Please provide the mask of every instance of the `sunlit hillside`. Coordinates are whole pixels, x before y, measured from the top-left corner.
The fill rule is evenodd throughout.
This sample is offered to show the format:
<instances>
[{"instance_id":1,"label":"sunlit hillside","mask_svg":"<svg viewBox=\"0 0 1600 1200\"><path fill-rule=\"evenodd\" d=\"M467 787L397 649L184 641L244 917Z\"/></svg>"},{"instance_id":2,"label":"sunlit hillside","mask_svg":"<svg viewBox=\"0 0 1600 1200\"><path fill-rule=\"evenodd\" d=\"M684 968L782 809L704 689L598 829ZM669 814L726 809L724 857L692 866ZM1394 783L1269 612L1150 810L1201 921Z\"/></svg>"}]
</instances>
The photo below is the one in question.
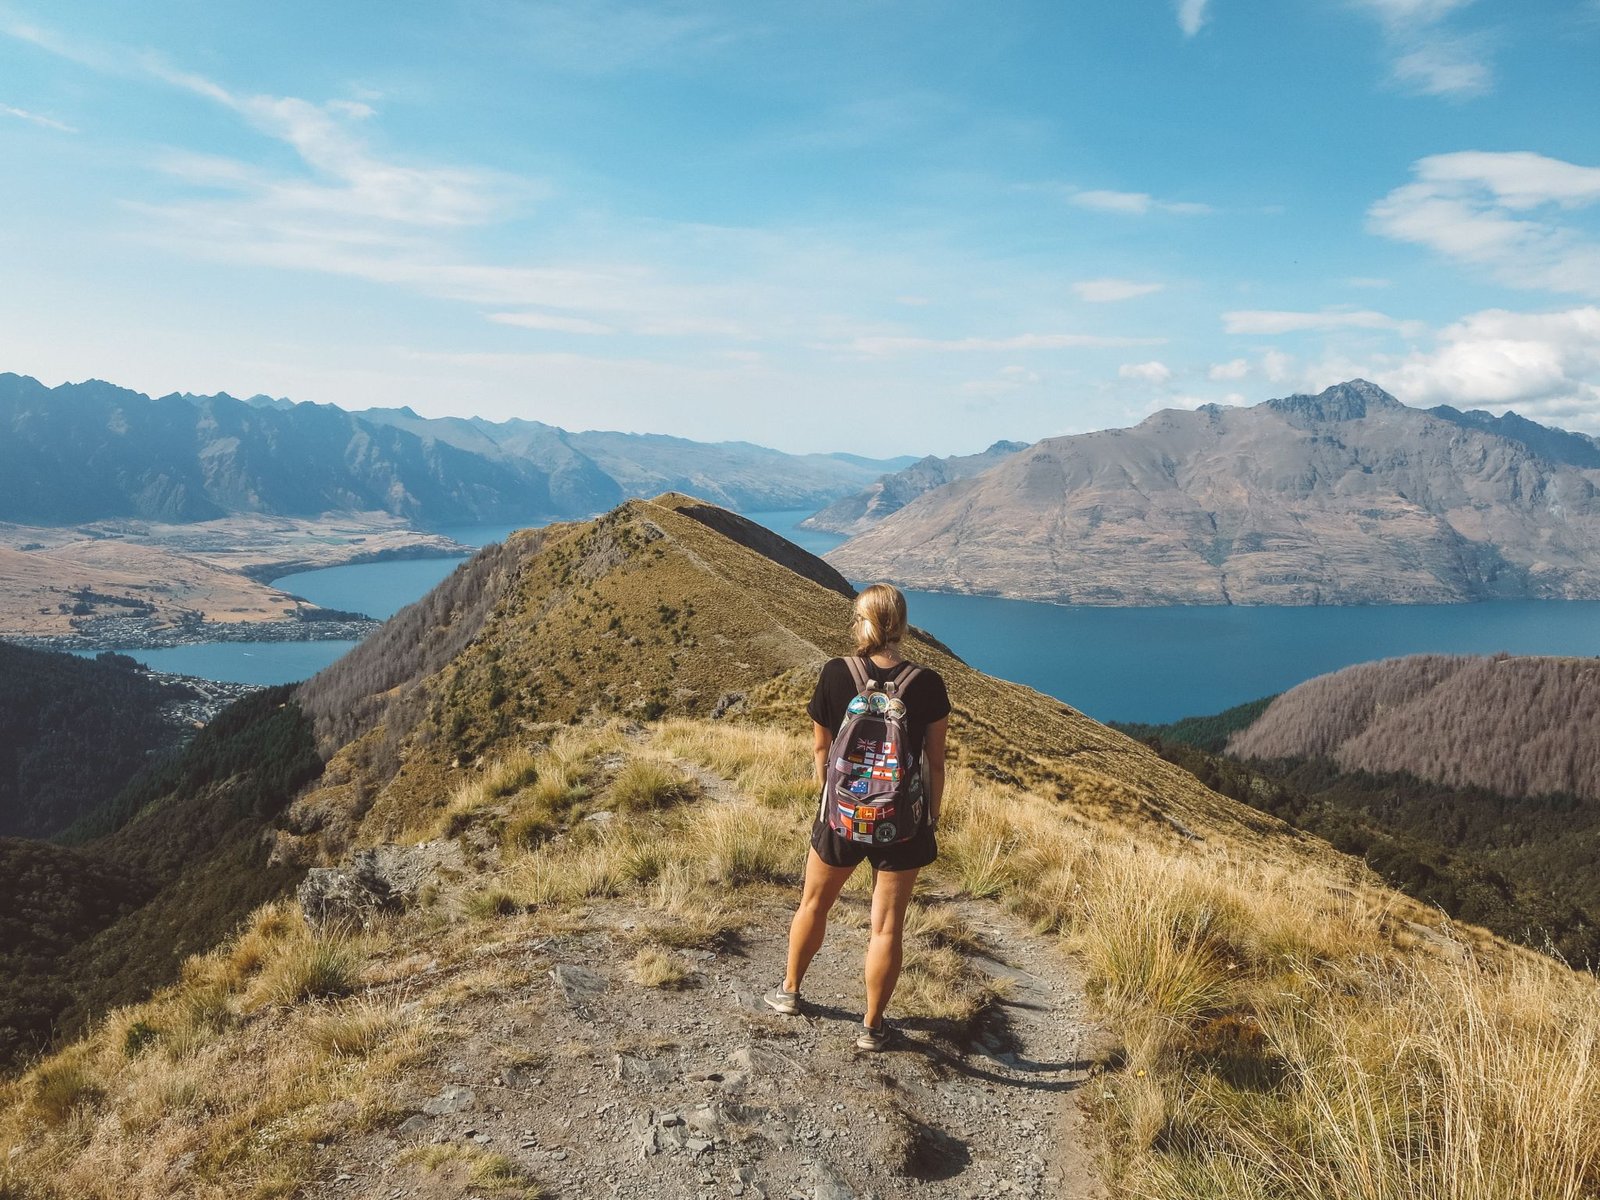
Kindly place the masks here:
<instances>
[{"instance_id":1,"label":"sunlit hillside","mask_svg":"<svg viewBox=\"0 0 1600 1200\"><path fill-rule=\"evenodd\" d=\"M953 767L939 861L920 884L897 1011L910 1034L906 1051L863 1059L847 1049L859 1008L864 876L836 917L807 1018L775 1019L754 998L775 979L813 800L804 702L821 661L846 649L849 589L827 566L736 516L671 494L491 547L299 693L328 765L270 825L275 869L315 868L304 902L273 900L148 1001L117 1009L0 1092L0 1195L9 1200L193 1196L613 1195L1040 1196L1569 1200L1600 1195L1600 1009L1594 979L1440 916L1383 886L1360 862L1214 791L1141 745L1032 690L984 676L918 634L906 653L945 674L953 700Z\"/></svg>"}]
</instances>

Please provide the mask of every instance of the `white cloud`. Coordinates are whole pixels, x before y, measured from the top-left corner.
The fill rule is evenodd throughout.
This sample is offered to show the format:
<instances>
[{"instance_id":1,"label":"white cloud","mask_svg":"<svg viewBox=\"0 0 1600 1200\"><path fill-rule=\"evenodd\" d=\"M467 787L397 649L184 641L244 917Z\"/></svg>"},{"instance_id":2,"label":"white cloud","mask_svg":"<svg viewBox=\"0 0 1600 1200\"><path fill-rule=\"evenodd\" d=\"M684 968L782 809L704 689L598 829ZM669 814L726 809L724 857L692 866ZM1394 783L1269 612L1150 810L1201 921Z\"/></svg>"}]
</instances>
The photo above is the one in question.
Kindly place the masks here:
<instances>
[{"instance_id":1,"label":"white cloud","mask_svg":"<svg viewBox=\"0 0 1600 1200\"><path fill-rule=\"evenodd\" d=\"M1152 211L1183 215L1204 215L1213 211L1209 205L1199 203L1166 201L1157 199L1148 193L1092 189L1071 191L1067 197L1070 203L1091 210L1132 215L1144 215Z\"/></svg>"},{"instance_id":2,"label":"white cloud","mask_svg":"<svg viewBox=\"0 0 1600 1200\"><path fill-rule=\"evenodd\" d=\"M1129 337L1068 333L1026 333L1002 337L972 337L945 339L911 336L870 335L854 338L846 348L873 356L916 351L937 352L999 352L1023 350L1052 350L1086 348L1115 348L1163 344L1165 338Z\"/></svg>"},{"instance_id":3,"label":"white cloud","mask_svg":"<svg viewBox=\"0 0 1600 1200\"><path fill-rule=\"evenodd\" d=\"M1430 352L1414 354L1395 367L1375 374L1375 380L1413 405L1450 404L1460 408L1483 407L1500 413L1511 407L1525 415L1593 430L1600 429L1600 307L1589 306L1550 313L1519 313L1496 309L1472 314L1438 332L1438 345Z\"/></svg>"},{"instance_id":4,"label":"white cloud","mask_svg":"<svg viewBox=\"0 0 1600 1200\"><path fill-rule=\"evenodd\" d=\"M1087 302L1097 303L1118 302L1153 294L1164 289L1164 283L1145 283L1113 278L1102 278L1075 282L1071 288L1079 298Z\"/></svg>"},{"instance_id":5,"label":"white cloud","mask_svg":"<svg viewBox=\"0 0 1600 1200\"><path fill-rule=\"evenodd\" d=\"M1212 364L1209 368L1207 374L1209 379L1213 381L1237 380L1245 377L1250 372L1250 365L1247 359L1238 358L1225 363Z\"/></svg>"},{"instance_id":6,"label":"white cloud","mask_svg":"<svg viewBox=\"0 0 1600 1200\"><path fill-rule=\"evenodd\" d=\"M537 330L585 335L608 335L617 332L613 327L586 319L541 312L503 312L489 314L489 320L501 324Z\"/></svg>"},{"instance_id":7,"label":"white cloud","mask_svg":"<svg viewBox=\"0 0 1600 1200\"><path fill-rule=\"evenodd\" d=\"M1488 60L1488 42L1480 35L1454 33L1443 26L1456 10L1466 7L1473 0L1349 0L1354 6L1378 18L1391 56L1391 70L1395 81L1408 90L1422 94L1464 98L1489 92L1493 84L1493 72Z\"/></svg>"},{"instance_id":8,"label":"white cloud","mask_svg":"<svg viewBox=\"0 0 1600 1200\"><path fill-rule=\"evenodd\" d=\"M1377 329L1398 331L1409 335L1420 331L1422 327L1414 322L1401 321L1380 312L1369 310L1326 309L1318 312L1251 310L1230 311L1223 314L1225 332L1232 334L1273 336L1298 332L1324 332L1352 329Z\"/></svg>"},{"instance_id":9,"label":"white cloud","mask_svg":"<svg viewBox=\"0 0 1600 1200\"><path fill-rule=\"evenodd\" d=\"M66 123L47 116L4 104L0 104L0 114L23 120L44 127L67 133L78 133L78 129Z\"/></svg>"},{"instance_id":10,"label":"white cloud","mask_svg":"<svg viewBox=\"0 0 1600 1200\"><path fill-rule=\"evenodd\" d=\"M1173 377L1173 371L1165 364L1156 360L1135 364L1124 364L1119 367L1118 374L1120 378L1134 380L1158 386L1163 385Z\"/></svg>"},{"instance_id":11,"label":"white cloud","mask_svg":"<svg viewBox=\"0 0 1600 1200\"><path fill-rule=\"evenodd\" d=\"M1001 368L993 378L965 381L960 388L964 394L982 396L1001 396L1040 384L1044 377L1038 372L1020 365L1012 364Z\"/></svg>"},{"instance_id":12,"label":"white cloud","mask_svg":"<svg viewBox=\"0 0 1600 1200\"><path fill-rule=\"evenodd\" d=\"M1186 37L1195 37L1207 20L1209 0L1177 0L1176 8L1178 25Z\"/></svg>"},{"instance_id":13,"label":"white cloud","mask_svg":"<svg viewBox=\"0 0 1600 1200\"><path fill-rule=\"evenodd\" d=\"M1490 90L1493 80L1491 68L1480 56L1475 41L1464 39L1447 39L1418 47L1396 56L1392 68L1395 79L1415 91L1427 95L1469 96L1482 94Z\"/></svg>"},{"instance_id":14,"label":"white cloud","mask_svg":"<svg viewBox=\"0 0 1600 1200\"><path fill-rule=\"evenodd\" d=\"M1509 285L1600 297L1600 243L1560 215L1600 201L1600 168L1579 165L1530 152L1490 152L1466 151L1425 157L1413 165L1414 182L1398 187L1368 209L1369 228L1386 237L1423 245L1461 263L1485 268L1497 279Z\"/></svg>"}]
</instances>

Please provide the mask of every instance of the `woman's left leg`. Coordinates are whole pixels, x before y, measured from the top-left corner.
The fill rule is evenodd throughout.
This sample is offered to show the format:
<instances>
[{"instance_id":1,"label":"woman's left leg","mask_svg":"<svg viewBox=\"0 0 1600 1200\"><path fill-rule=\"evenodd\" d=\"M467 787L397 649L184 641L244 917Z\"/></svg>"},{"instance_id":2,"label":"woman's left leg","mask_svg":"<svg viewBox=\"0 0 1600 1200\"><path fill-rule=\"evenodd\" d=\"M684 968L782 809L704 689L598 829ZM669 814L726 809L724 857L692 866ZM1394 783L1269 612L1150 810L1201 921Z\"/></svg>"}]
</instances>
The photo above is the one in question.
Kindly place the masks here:
<instances>
[{"instance_id":1,"label":"woman's left leg","mask_svg":"<svg viewBox=\"0 0 1600 1200\"><path fill-rule=\"evenodd\" d=\"M823 943L828 915L854 868L831 866L822 860L813 847L808 853L802 896L791 922L785 978L783 991L797 992L812 960Z\"/></svg>"},{"instance_id":2,"label":"woman's left leg","mask_svg":"<svg viewBox=\"0 0 1600 1200\"><path fill-rule=\"evenodd\" d=\"M864 1024L875 1029L881 1026L885 1011L892 996L901 970L905 916L920 868L896 871L880 870L876 872L873 890L870 937L865 963L866 1005Z\"/></svg>"}]
</instances>

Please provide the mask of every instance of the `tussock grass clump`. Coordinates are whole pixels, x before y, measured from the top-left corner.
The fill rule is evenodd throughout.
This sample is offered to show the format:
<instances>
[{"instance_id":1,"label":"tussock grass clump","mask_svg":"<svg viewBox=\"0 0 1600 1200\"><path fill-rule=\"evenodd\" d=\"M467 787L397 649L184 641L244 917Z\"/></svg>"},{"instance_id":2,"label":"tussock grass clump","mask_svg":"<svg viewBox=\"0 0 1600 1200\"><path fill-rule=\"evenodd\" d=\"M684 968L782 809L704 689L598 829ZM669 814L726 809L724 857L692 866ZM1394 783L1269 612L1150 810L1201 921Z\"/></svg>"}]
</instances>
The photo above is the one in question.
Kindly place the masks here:
<instances>
[{"instance_id":1,"label":"tussock grass clump","mask_svg":"<svg viewBox=\"0 0 1600 1200\"><path fill-rule=\"evenodd\" d=\"M33 1111L48 1124L61 1124L82 1107L91 1106L103 1098L104 1092L99 1079L85 1055L68 1053L39 1067L29 1077L30 1090L29 1099Z\"/></svg>"},{"instance_id":2,"label":"tussock grass clump","mask_svg":"<svg viewBox=\"0 0 1600 1200\"><path fill-rule=\"evenodd\" d=\"M311 1011L304 1019L304 1034L309 1044L322 1056L367 1057L390 1036L400 1023L398 1005L367 999L359 999Z\"/></svg>"},{"instance_id":3,"label":"tussock grass clump","mask_svg":"<svg viewBox=\"0 0 1600 1200\"><path fill-rule=\"evenodd\" d=\"M492 1193L516 1191L523 1200L545 1200L552 1195L537 1179L505 1155L456 1144L440 1144L414 1147L401 1152L400 1160L414 1162L431 1172L438 1172L456 1164L463 1168L464 1182L471 1187Z\"/></svg>"},{"instance_id":4,"label":"tussock grass clump","mask_svg":"<svg viewBox=\"0 0 1600 1200\"><path fill-rule=\"evenodd\" d=\"M736 887L761 882L792 882L799 879L804 866L806 846L793 829L772 820L758 810L753 812L736 805L722 805L697 815L692 834L708 880Z\"/></svg>"},{"instance_id":5,"label":"tussock grass clump","mask_svg":"<svg viewBox=\"0 0 1600 1200\"><path fill-rule=\"evenodd\" d=\"M245 998L245 1008L253 1009L270 1005L293 1006L308 1000L347 996L355 990L363 959L360 949L348 939L334 935L319 935L285 941L273 959L266 964Z\"/></svg>"},{"instance_id":6,"label":"tussock grass clump","mask_svg":"<svg viewBox=\"0 0 1600 1200\"><path fill-rule=\"evenodd\" d=\"M691 973L689 966L679 956L654 948L645 948L637 954L631 964L633 976L636 982L645 987L665 989L679 989L687 986Z\"/></svg>"},{"instance_id":7,"label":"tussock grass clump","mask_svg":"<svg viewBox=\"0 0 1600 1200\"><path fill-rule=\"evenodd\" d=\"M993 1003L1009 993L1004 981L992 978L973 968L965 955L950 947L908 944L905 951L900 982L894 995L895 1007L907 1015L947 1022L965 1030Z\"/></svg>"},{"instance_id":8,"label":"tussock grass clump","mask_svg":"<svg viewBox=\"0 0 1600 1200\"><path fill-rule=\"evenodd\" d=\"M693 798L696 788L678 771L663 763L647 759L632 759L618 774L612 784L610 793L613 807L620 812L637 813L663 809Z\"/></svg>"},{"instance_id":9,"label":"tussock grass clump","mask_svg":"<svg viewBox=\"0 0 1600 1200\"><path fill-rule=\"evenodd\" d=\"M420 832L427 837L455 837L486 818L499 814L505 821L504 839L509 847L534 844L550 836L591 794L596 761L605 755L619 753L627 740L617 725L609 724L558 729L547 747L537 752L521 749L492 762L457 786L445 808L437 813L431 828Z\"/></svg>"}]
</instances>

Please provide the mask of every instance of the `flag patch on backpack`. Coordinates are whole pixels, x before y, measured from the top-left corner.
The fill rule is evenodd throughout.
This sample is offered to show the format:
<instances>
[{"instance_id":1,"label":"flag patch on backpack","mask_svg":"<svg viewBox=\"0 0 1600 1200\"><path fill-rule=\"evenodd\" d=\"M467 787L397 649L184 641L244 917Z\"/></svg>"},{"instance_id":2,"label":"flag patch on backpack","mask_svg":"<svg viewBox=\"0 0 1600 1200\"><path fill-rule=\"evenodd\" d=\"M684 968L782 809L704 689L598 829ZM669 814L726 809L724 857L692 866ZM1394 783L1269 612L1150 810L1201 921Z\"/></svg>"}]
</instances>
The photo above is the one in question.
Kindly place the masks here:
<instances>
[{"instance_id":1,"label":"flag patch on backpack","mask_svg":"<svg viewBox=\"0 0 1600 1200\"><path fill-rule=\"evenodd\" d=\"M880 684L869 676L864 658L844 658L857 691L830 748L823 800L824 816L830 828L845 839L882 846L911 840L922 826L923 793L921 765L903 764L907 713L902 697L921 668L909 663L890 681Z\"/></svg>"}]
</instances>

